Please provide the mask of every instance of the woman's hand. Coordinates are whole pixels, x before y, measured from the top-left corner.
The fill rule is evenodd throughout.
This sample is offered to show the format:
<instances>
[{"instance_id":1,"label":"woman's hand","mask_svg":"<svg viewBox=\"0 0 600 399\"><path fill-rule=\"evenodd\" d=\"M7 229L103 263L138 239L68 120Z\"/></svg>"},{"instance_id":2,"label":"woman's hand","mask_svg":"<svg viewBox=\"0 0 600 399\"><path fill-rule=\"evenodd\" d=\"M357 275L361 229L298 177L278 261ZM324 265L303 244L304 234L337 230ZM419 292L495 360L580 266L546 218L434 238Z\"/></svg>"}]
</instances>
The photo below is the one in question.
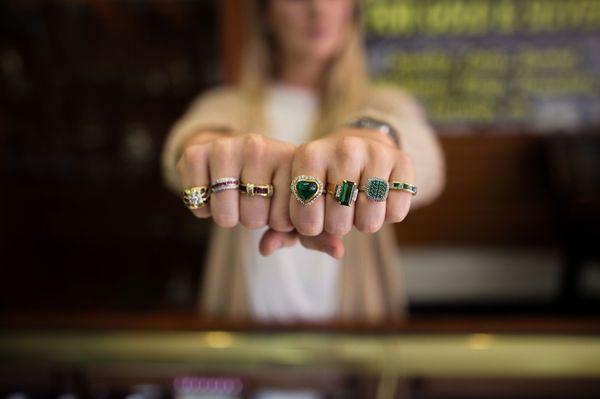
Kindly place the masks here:
<instances>
[{"instance_id":1,"label":"woman's hand","mask_svg":"<svg viewBox=\"0 0 600 399\"><path fill-rule=\"evenodd\" d=\"M413 183L414 175L410 159L407 154L396 147L392 139L374 130L346 128L340 131L302 145L296 149L292 165L292 178L299 175L315 176L324 183L340 184L344 179L357 183L359 187L366 184L368 178L374 177ZM326 194L324 199L319 199L311 205L303 205L293 197L290 198L290 219L299 234L305 236L318 236L325 232L335 236L342 236L348 233L354 225L360 232L373 233L380 229L384 223L393 223L402 221L408 213L412 196L409 192L393 190L389 193L387 200L381 202L369 200L363 192L359 193L356 203L350 206L342 206L332 195Z\"/></svg>"},{"instance_id":2,"label":"woman's hand","mask_svg":"<svg viewBox=\"0 0 600 399\"><path fill-rule=\"evenodd\" d=\"M289 202L290 196L289 179L295 147L291 144L269 138L259 134L235 134L209 131L200 132L184 143L181 157L176 166L183 187L207 185L219 178L226 177L239 178L242 183L250 182L258 185L271 184L275 187L272 198L257 196L250 197L244 194L240 194L239 190L225 190L213 193L207 206L192 211L196 217L203 218L212 217L219 226L232 227L240 223L245 227L253 229L269 225L274 231L287 232L293 230L289 215Z\"/></svg>"}]
</instances>

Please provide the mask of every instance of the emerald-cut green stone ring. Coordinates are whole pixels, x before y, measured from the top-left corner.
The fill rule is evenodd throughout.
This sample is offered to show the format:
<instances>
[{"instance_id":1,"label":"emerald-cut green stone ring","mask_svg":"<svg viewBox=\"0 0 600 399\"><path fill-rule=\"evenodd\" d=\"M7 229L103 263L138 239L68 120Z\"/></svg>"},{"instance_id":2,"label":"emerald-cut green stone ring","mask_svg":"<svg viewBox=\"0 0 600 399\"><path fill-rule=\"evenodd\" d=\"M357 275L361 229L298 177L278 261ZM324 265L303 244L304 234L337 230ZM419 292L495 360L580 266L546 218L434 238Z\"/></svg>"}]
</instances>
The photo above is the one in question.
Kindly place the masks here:
<instances>
[{"instance_id":1,"label":"emerald-cut green stone ring","mask_svg":"<svg viewBox=\"0 0 600 399\"><path fill-rule=\"evenodd\" d=\"M303 205L307 206L312 204L320 197L323 192L323 183L317 178L313 176L299 175L294 178L290 186L290 188L296 199Z\"/></svg>"},{"instance_id":2,"label":"emerald-cut green stone ring","mask_svg":"<svg viewBox=\"0 0 600 399\"><path fill-rule=\"evenodd\" d=\"M342 184L327 183L327 193L331 194L338 203L345 206L350 206L356 201L358 193L358 187L356 183L348 180L343 180Z\"/></svg>"},{"instance_id":3,"label":"emerald-cut green stone ring","mask_svg":"<svg viewBox=\"0 0 600 399\"><path fill-rule=\"evenodd\" d=\"M389 183L384 179L375 177L373 178L369 178L365 186L361 187L361 191L365 192L368 199L379 202L384 201L387 199L389 191Z\"/></svg>"}]
</instances>

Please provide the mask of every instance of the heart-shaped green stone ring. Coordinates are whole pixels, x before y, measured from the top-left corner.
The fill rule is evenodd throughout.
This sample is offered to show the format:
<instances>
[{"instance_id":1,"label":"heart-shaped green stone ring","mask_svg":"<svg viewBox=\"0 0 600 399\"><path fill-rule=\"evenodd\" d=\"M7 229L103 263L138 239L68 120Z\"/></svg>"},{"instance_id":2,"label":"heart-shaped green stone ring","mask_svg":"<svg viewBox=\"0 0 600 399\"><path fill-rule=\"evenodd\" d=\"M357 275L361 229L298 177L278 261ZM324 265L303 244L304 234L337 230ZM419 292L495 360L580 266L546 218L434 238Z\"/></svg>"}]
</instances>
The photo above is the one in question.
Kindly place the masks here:
<instances>
[{"instance_id":1,"label":"heart-shaped green stone ring","mask_svg":"<svg viewBox=\"0 0 600 399\"><path fill-rule=\"evenodd\" d=\"M310 205L320 197L323 192L323 183L317 178L313 176L299 175L294 178L290 186L290 188L297 200L303 205Z\"/></svg>"}]
</instances>

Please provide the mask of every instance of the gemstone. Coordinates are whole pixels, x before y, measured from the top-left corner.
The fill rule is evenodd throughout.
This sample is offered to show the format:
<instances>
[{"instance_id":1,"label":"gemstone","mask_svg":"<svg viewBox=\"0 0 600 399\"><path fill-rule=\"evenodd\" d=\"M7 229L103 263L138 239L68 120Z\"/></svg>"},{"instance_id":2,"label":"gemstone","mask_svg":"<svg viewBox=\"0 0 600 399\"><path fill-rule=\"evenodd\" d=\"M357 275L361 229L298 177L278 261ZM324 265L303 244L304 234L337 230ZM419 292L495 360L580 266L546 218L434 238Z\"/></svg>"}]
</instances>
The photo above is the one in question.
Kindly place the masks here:
<instances>
[{"instance_id":1,"label":"gemstone","mask_svg":"<svg viewBox=\"0 0 600 399\"><path fill-rule=\"evenodd\" d=\"M340 193L338 197L340 205L351 206L353 198L356 198L354 194L356 189L356 183L352 182L353 181L344 180L341 185Z\"/></svg>"},{"instance_id":2,"label":"gemstone","mask_svg":"<svg viewBox=\"0 0 600 399\"><path fill-rule=\"evenodd\" d=\"M296 187L298 194L303 201L308 201L317 193L318 189L318 185L316 182L312 181L301 180L297 182Z\"/></svg>"},{"instance_id":3,"label":"gemstone","mask_svg":"<svg viewBox=\"0 0 600 399\"><path fill-rule=\"evenodd\" d=\"M389 187L388 182L382 179L376 178L372 178L368 180L366 187L366 193L368 198L375 201L383 201L387 198Z\"/></svg>"},{"instance_id":4,"label":"gemstone","mask_svg":"<svg viewBox=\"0 0 600 399\"><path fill-rule=\"evenodd\" d=\"M296 198L300 202L304 205L310 205L321 195L323 190L323 186L319 179L312 176L306 176L302 175L296 177L293 181L290 187Z\"/></svg>"}]
</instances>

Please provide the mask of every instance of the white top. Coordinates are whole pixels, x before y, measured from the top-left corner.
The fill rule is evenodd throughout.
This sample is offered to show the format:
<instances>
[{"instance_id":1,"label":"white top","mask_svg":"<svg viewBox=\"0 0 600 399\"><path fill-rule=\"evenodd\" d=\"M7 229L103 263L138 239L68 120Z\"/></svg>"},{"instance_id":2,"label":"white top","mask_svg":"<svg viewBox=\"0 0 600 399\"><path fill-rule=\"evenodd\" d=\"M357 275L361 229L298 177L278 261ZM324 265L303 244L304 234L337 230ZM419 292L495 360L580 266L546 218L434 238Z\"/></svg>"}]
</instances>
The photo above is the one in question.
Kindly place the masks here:
<instances>
[{"instance_id":1,"label":"white top","mask_svg":"<svg viewBox=\"0 0 600 399\"><path fill-rule=\"evenodd\" d=\"M250 230L247 252L246 277L249 290L251 312L254 318L263 321L319 321L329 318L335 314L339 304L339 276L342 264L336 259L325 253L304 248L299 242L293 246L279 249L267 257L263 257L258 250L259 240L268 227ZM318 96L310 90L281 83L276 83L271 86L265 106L268 129L267 134L271 137L298 145L307 140L318 106Z\"/></svg>"}]
</instances>

